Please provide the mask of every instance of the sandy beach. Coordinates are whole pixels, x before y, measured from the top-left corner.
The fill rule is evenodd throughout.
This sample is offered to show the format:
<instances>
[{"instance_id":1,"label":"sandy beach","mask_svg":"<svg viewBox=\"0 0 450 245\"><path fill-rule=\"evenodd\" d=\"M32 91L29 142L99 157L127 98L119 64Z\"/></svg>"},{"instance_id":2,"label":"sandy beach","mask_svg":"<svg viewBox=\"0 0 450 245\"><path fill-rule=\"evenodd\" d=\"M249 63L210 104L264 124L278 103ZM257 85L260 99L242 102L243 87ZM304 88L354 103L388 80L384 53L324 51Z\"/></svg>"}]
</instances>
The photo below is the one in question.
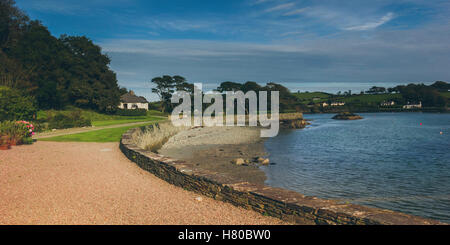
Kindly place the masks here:
<instances>
[{"instance_id":1,"label":"sandy beach","mask_svg":"<svg viewBox=\"0 0 450 245\"><path fill-rule=\"evenodd\" d=\"M253 159L266 156L264 149L263 140L260 136L260 129L256 127L205 127L201 128L196 128L182 131L170 138L168 142L159 150L160 154L173 158L190 162L195 164L198 168L216 171L240 180L259 184L263 184L266 179L265 173L255 164L248 164L248 166L238 166L232 163L232 161L239 158L244 159Z\"/></svg>"},{"instance_id":2,"label":"sandy beach","mask_svg":"<svg viewBox=\"0 0 450 245\"><path fill-rule=\"evenodd\" d=\"M7 151L0 151L0 224L23 225L52 224L73 225L115 224L130 225L144 224L149 225L211 225L215 224L226 225L260 225L283 224L280 220L265 216L193 193L174 186L141 169L134 163L128 160L120 151L117 143L68 143L38 142L32 145L16 147Z\"/></svg>"}]
</instances>

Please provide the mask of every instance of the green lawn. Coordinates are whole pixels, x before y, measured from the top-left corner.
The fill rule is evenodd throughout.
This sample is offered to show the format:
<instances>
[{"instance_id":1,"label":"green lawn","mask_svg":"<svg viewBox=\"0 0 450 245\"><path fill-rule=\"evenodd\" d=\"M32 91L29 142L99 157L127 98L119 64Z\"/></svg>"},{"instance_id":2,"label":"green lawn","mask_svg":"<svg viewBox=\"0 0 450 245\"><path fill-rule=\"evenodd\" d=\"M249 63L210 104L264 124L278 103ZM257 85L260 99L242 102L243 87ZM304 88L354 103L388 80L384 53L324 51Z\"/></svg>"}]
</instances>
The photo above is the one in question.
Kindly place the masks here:
<instances>
[{"instance_id":1,"label":"green lawn","mask_svg":"<svg viewBox=\"0 0 450 245\"><path fill-rule=\"evenodd\" d=\"M402 95L398 94L374 94L376 95L365 94L361 95L355 94L351 96L334 96L330 94L321 92L311 92L309 93L296 93L292 94L304 102L302 103L308 103L315 98L318 98L313 102L317 103L324 102L329 100L334 101L342 101L348 103L380 103L384 101L387 101L395 99L400 99Z\"/></svg>"},{"instance_id":2,"label":"green lawn","mask_svg":"<svg viewBox=\"0 0 450 245\"><path fill-rule=\"evenodd\" d=\"M147 116L147 117L127 118L121 119L117 119L98 121L92 121L92 125L97 127L102 126L107 126L123 124L139 122L154 121L162 119L160 118L162 117L151 116Z\"/></svg>"},{"instance_id":3,"label":"green lawn","mask_svg":"<svg viewBox=\"0 0 450 245\"><path fill-rule=\"evenodd\" d=\"M93 126L107 126L123 124L138 122L144 122L157 120L167 116L167 114L158 111L152 110L148 111L146 116L123 116L103 114L90 110L81 110L82 116L83 117L91 120ZM38 110L37 117L39 120L46 119L48 112L52 112L54 113L59 112L68 114L74 111L77 108L70 108L66 110L52 111L39 111Z\"/></svg>"},{"instance_id":4,"label":"green lawn","mask_svg":"<svg viewBox=\"0 0 450 245\"><path fill-rule=\"evenodd\" d=\"M383 101L387 101L395 99L399 99L403 98L401 94L377 94L373 95L367 94L363 94L365 95L354 95L349 97L345 97L339 98L339 101L342 101L348 103L356 102L371 103L382 103Z\"/></svg>"},{"instance_id":5,"label":"green lawn","mask_svg":"<svg viewBox=\"0 0 450 245\"><path fill-rule=\"evenodd\" d=\"M310 102L309 101L314 99L315 98L320 98L320 100L327 99L333 95L327 93L321 92L311 92L307 93L305 92L303 93L293 93L294 96L301 100ZM317 101L319 101L318 99Z\"/></svg>"},{"instance_id":6,"label":"green lawn","mask_svg":"<svg viewBox=\"0 0 450 245\"><path fill-rule=\"evenodd\" d=\"M39 139L39 141L43 141L66 142L98 142L102 143L107 142L119 142L123 134L131 128L135 128L140 126L149 125L156 122L147 123L131 126L121 127L108 129L104 129L93 131L76 134L61 136L52 137L52 138Z\"/></svg>"}]
</instances>

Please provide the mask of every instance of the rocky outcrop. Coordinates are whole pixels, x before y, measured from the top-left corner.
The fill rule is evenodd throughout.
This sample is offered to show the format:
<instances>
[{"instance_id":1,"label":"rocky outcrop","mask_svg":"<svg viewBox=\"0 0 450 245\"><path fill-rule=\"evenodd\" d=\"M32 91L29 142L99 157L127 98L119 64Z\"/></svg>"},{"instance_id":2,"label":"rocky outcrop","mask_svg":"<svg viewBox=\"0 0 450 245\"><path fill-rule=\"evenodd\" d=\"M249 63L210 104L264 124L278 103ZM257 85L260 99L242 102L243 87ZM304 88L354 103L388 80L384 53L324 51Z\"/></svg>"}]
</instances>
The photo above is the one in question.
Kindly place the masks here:
<instances>
[{"instance_id":1,"label":"rocky outcrop","mask_svg":"<svg viewBox=\"0 0 450 245\"><path fill-rule=\"evenodd\" d=\"M363 119L363 117L359 115L348 112L342 112L344 113L340 113L332 118L332 119L339 120L358 120Z\"/></svg>"},{"instance_id":2,"label":"rocky outcrop","mask_svg":"<svg viewBox=\"0 0 450 245\"><path fill-rule=\"evenodd\" d=\"M308 125L310 125L310 123L306 120L303 118L303 113L287 113L285 114L280 114L279 123L280 121L280 126L281 128L294 129L302 129L306 127Z\"/></svg>"}]
</instances>

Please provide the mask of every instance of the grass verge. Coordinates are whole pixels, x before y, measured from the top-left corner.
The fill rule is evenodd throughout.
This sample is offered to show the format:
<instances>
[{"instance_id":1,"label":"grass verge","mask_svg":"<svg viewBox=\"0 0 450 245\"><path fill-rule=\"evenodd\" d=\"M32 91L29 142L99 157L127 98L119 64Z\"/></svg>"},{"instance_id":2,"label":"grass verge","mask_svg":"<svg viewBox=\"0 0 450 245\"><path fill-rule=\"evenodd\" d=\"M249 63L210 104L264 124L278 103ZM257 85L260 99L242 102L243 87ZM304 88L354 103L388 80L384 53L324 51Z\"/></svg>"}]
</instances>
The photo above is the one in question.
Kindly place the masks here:
<instances>
[{"instance_id":1,"label":"grass verge","mask_svg":"<svg viewBox=\"0 0 450 245\"><path fill-rule=\"evenodd\" d=\"M136 118L132 118L126 119L128 118L120 119L104 120L98 121L94 121L93 120L92 125L97 127L104 126L118 125L122 124L133 123L149 121L154 121L162 119L160 118L162 117L152 116L147 116L149 117Z\"/></svg>"},{"instance_id":2,"label":"grass verge","mask_svg":"<svg viewBox=\"0 0 450 245\"><path fill-rule=\"evenodd\" d=\"M123 134L130 129L142 126L144 126L156 123L158 121L149 122L137 125L123 127L104 129L91 131L82 133L53 137L49 138L39 139L39 141L67 142L97 142L101 143L112 142L119 142Z\"/></svg>"}]
</instances>

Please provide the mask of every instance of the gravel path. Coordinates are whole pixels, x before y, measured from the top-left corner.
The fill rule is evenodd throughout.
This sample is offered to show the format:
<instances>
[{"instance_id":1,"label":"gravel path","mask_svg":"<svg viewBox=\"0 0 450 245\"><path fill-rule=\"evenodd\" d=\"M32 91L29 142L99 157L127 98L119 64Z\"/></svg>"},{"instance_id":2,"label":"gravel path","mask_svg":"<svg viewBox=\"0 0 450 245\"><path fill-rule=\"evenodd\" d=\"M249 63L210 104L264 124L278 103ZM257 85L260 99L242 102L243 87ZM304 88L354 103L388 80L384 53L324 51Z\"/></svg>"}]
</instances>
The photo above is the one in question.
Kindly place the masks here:
<instances>
[{"instance_id":1,"label":"gravel path","mask_svg":"<svg viewBox=\"0 0 450 245\"><path fill-rule=\"evenodd\" d=\"M193 193L171 185L142 170L124 157L118 148L118 143L70 143L38 142L30 146L20 146L7 151L0 151L0 224L160 224L164 225L175 224L187 224L191 225L204 224L283 224L281 220L263 216L252 211L246 210Z\"/></svg>"}]
</instances>

